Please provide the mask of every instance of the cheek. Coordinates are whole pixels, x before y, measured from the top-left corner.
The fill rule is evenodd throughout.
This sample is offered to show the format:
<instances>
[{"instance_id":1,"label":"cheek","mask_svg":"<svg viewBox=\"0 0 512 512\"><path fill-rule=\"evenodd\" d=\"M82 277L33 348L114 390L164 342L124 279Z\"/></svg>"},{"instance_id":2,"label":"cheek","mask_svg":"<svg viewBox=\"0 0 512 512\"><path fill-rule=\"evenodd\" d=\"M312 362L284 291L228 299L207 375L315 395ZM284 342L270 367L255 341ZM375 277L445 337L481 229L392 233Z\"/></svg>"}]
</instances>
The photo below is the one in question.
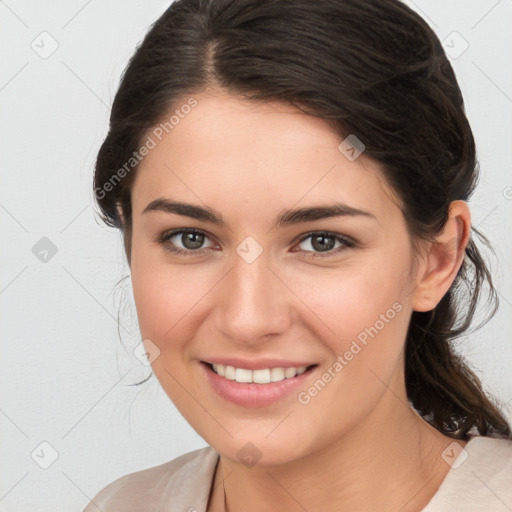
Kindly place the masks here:
<instances>
[{"instance_id":1,"label":"cheek","mask_svg":"<svg viewBox=\"0 0 512 512\"><path fill-rule=\"evenodd\" d=\"M401 259L392 264L390 259L387 264L372 266L366 262L360 266L354 265L338 273L316 278L314 285L308 280L296 281L300 287L298 293L315 314L307 327L309 331L314 331L317 337L330 352L330 359L325 361L324 373L319 377L322 382L317 382L310 388L302 390L299 399L301 411L315 426L308 426L327 435L336 435L340 424L348 428L370 412L376 405L399 370L411 310L406 300L406 263ZM332 424L325 432L325 413L328 409Z\"/></svg>"},{"instance_id":2,"label":"cheek","mask_svg":"<svg viewBox=\"0 0 512 512\"><path fill-rule=\"evenodd\" d=\"M158 357L152 361L152 370L164 390L175 405L187 417L197 413L194 403L190 401L190 393L195 376L189 364L189 342L197 337L198 322L197 315L201 302L208 289L201 287L201 280L191 266L185 270L176 266L166 265L144 265L140 258L132 269L132 283L141 337L152 341L159 351ZM187 393L180 383L187 383Z\"/></svg>"},{"instance_id":3,"label":"cheek","mask_svg":"<svg viewBox=\"0 0 512 512\"><path fill-rule=\"evenodd\" d=\"M153 338L162 342L167 339L172 339L174 332L182 330L187 323L187 317L199 303L208 289L203 289L201 275L190 267L186 271L175 267L161 265L159 266L147 267L143 270L132 270L132 279L134 298L136 305L141 333L144 337Z\"/></svg>"},{"instance_id":4,"label":"cheek","mask_svg":"<svg viewBox=\"0 0 512 512\"><path fill-rule=\"evenodd\" d=\"M364 341L365 329L376 324L379 331L397 316L397 310L405 308L406 282L399 265L396 270L382 262L382 265L375 266L364 263L351 265L338 271L319 272L309 275L296 274L292 279L294 293L306 304L311 313L308 317L321 328L322 337L338 339L356 338L362 332L360 339Z\"/></svg>"},{"instance_id":5,"label":"cheek","mask_svg":"<svg viewBox=\"0 0 512 512\"><path fill-rule=\"evenodd\" d=\"M132 254L131 276L140 332L143 339L149 338L158 348L160 352L159 356L152 364L154 372L159 378L168 370L174 375L186 378L185 373L191 370L187 364L191 357L190 351L194 340L198 338L198 330L204 320L205 308L209 294L223 274L206 263L200 265L183 263L179 265L172 263L162 249L148 247L143 244L134 243Z\"/></svg>"},{"instance_id":6,"label":"cheek","mask_svg":"<svg viewBox=\"0 0 512 512\"><path fill-rule=\"evenodd\" d=\"M402 251L380 252L373 257L363 258L338 271L318 272L309 276L295 276L294 290L313 313L306 316L311 319L307 327L329 350L331 360L325 362L335 376L331 387L332 399L338 401L339 393L349 391L341 401L345 404L344 411L357 406L360 400L376 400L383 388L382 382L389 382L397 367L404 345L410 314L410 307L408 295L408 255ZM327 392L316 405L329 400Z\"/></svg>"}]
</instances>

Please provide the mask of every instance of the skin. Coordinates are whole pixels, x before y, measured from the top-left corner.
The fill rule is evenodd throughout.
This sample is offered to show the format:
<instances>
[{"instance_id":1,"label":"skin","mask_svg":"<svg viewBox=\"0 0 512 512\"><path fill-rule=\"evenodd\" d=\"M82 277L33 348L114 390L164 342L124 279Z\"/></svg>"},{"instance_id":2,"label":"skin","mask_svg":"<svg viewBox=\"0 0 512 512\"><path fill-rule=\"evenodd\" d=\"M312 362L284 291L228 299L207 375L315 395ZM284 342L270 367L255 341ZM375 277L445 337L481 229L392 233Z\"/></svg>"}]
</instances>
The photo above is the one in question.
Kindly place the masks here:
<instances>
[{"instance_id":1,"label":"skin","mask_svg":"<svg viewBox=\"0 0 512 512\"><path fill-rule=\"evenodd\" d=\"M419 252L414 254L403 214L377 163L362 154L352 162L337 149L342 139L323 120L303 113L286 104L249 102L216 88L194 95L199 104L142 160L132 189L133 230L131 250L131 275L141 334L161 351L151 366L162 387L191 426L221 455L207 511L221 512L225 493L229 510L332 511L418 511L428 503L450 468L440 455L453 441L425 423L408 404L404 383L403 354L406 332L412 311L429 311L439 302L452 283L461 265L470 230L470 212L463 200L451 203L449 222L434 243L421 242ZM315 362L320 365L304 390L346 352L357 335L380 318L396 301L403 307L308 404L299 404L296 393L267 407L252 409L231 404L217 395L209 385L199 361L215 356L278 357ZM286 209L339 202L371 212L375 217L336 217L285 227L271 228L277 215ZM227 228L163 211L142 212L150 202L161 197L212 208L221 214ZM193 227L207 234L198 253L186 258L169 252L169 245L193 251L181 235L163 245L154 241L161 233ZM359 244L336 253L339 241L326 257L310 238L300 241L309 231L329 231L352 238ZM236 252L237 246L251 235L264 251L251 265ZM262 456L254 466L244 465L236 453L250 441Z\"/></svg>"}]
</instances>

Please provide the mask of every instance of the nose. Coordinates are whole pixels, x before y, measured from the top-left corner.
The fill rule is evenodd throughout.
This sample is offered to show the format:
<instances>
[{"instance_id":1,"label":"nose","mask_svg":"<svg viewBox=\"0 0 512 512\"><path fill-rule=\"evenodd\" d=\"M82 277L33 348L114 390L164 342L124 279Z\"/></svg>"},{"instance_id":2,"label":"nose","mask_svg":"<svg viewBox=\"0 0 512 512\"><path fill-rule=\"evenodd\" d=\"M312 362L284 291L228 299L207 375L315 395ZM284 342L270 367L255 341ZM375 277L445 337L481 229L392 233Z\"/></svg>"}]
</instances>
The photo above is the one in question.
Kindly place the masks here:
<instances>
[{"instance_id":1,"label":"nose","mask_svg":"<svg viewBox=\"0 0 512 512\"><path fill-rule=\"evenodd\" d=\"M236 254L233 266L222 281L222 285L217 290L218 295L216 323L216 329L234 343L246 345L258 345L269 336L277 337L288 329L290 325L293 305L292 300L293 294L286 285L282 276L269 266L269 262L264 253L255 260L249 263Z\"/></svg>"}]
</instances>

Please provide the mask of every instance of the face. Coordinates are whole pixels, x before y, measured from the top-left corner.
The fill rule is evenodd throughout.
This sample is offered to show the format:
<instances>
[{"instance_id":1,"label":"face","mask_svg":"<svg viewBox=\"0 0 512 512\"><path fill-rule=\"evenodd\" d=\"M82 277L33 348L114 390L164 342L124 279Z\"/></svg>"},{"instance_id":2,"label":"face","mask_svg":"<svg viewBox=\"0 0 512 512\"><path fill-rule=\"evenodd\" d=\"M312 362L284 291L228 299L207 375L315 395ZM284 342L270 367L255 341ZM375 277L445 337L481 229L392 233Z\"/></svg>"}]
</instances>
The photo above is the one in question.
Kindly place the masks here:
<instances>
[{"instance_id":1,"label":"face","mask_svg":"<svg viewBox=\"0 0 512 512\"><path fill-rule=\"evenodd\" d=\"M222 455L236 461L248 449L265 464L285 463L324 448L365 422L378 410L387 386L403 396L402 352L411 310L413 255L405 220L376 163L363 154L351 161L338 147L342 140L323 120L305 114L285 104L249 102L226 93L212 92L193 95L198 104L158 141L141 163L132 189L133 230L131 252L131 273L141 335L153 360L152 369L167 394L194 429ZM263 372L236 372L238 381L248 377L277 379L272 383L240 383L215 374L205 362L223 363L244 369L257 368ZM285 215L290 210L331 207L336 204L366 212L341 215ZM184 203L210 211L210 217L191 216L194 209L155 206L154 200ZM281 370L263 370L294 365L309 367L300 375L280 382Z\"/></svg>"}]
</instances>

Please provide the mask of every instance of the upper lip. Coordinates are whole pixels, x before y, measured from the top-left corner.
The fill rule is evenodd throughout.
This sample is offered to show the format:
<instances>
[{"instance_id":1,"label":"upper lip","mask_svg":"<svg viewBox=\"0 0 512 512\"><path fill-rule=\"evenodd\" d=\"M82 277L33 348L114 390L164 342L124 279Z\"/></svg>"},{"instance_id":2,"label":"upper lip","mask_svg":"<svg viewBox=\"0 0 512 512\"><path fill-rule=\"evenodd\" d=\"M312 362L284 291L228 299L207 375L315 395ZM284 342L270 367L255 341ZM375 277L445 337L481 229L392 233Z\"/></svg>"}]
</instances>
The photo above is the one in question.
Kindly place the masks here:
<instances>
[{"instance_id":1,"label":"upper lip","mask_svg":"<svg viewBox=\"0 0 512 512\"><path fill-rule=\"evenodd\" d=\"M242 369L255 370L278 367L282 367L286 368L291 367L299 368L303 366L308 367L317 363L301 361L295 361L276 358L264 358L256 360L254 359L249 360L230 357L214 357L203 360L203 362L212 364L218 364L226 366L231 366Z\"/></svg>"}]
</instances>

